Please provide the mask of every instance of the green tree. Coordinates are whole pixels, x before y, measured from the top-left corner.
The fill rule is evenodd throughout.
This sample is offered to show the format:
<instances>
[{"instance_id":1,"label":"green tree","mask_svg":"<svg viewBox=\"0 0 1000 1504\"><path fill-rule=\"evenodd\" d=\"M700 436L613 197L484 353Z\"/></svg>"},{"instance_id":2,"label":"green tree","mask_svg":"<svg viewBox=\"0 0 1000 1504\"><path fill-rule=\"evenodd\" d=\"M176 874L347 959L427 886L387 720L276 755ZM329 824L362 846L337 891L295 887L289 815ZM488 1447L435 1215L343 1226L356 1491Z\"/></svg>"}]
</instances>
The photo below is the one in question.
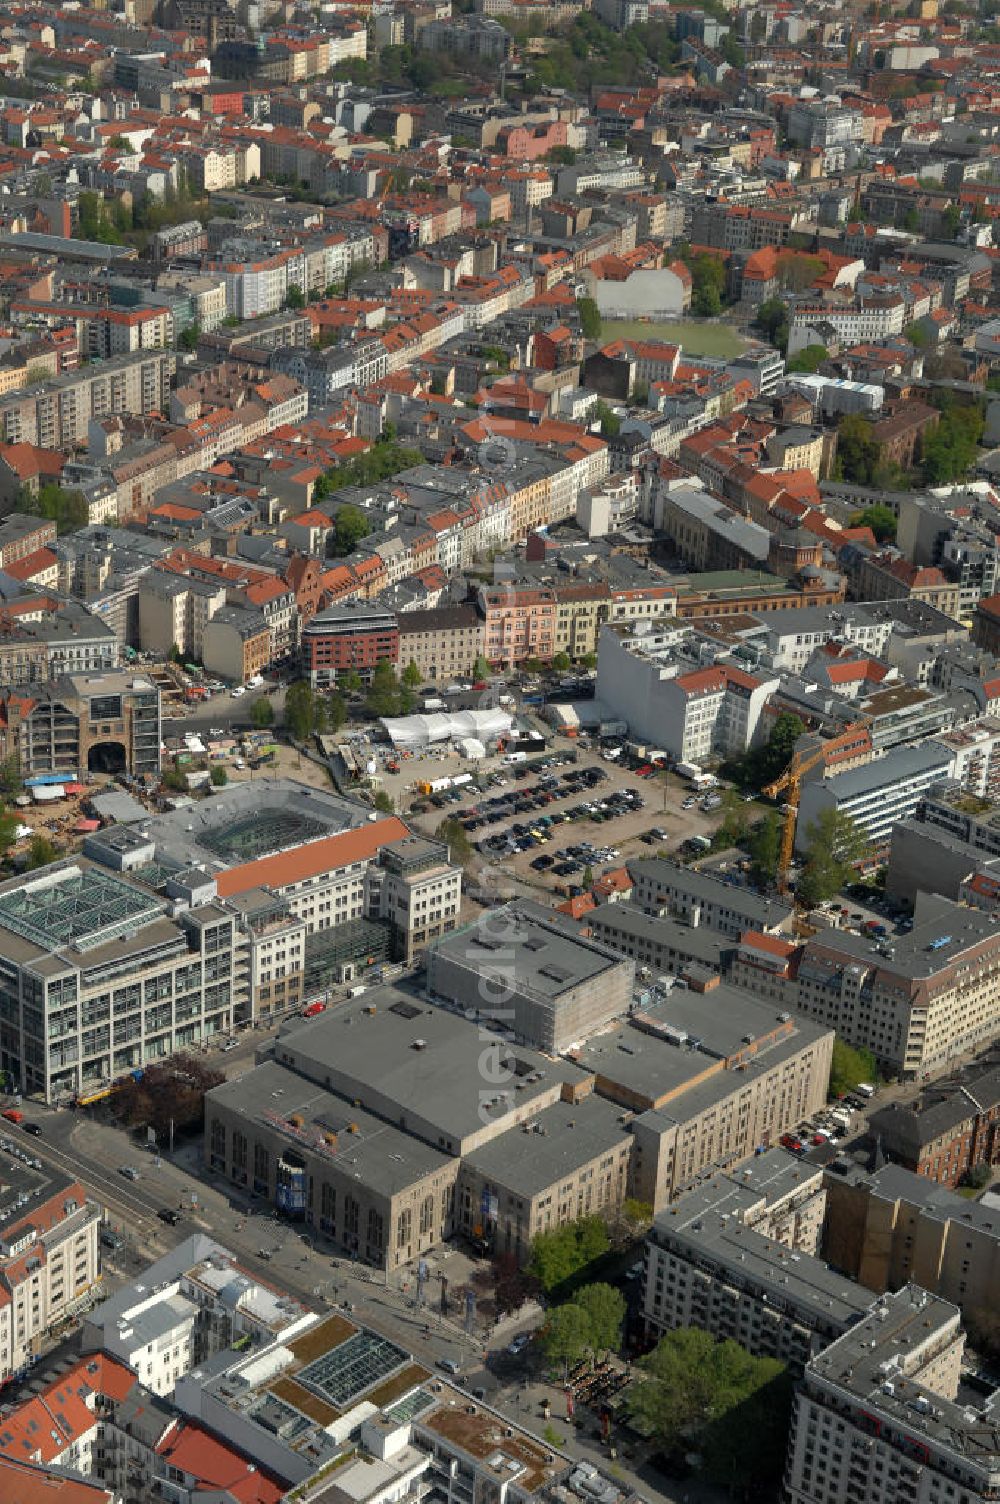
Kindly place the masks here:
<instances>
[{"instance_id":1,"label":"green tree","mask_svg":"<svg viewBox=\"0 0 1000 1504\"><path fill-rule=\"evenodd\" d=\"M312 735L314 727L314 695L311 687L307 681L297 681L288 688L285 698L284 716L286 726L294 740L305 741Z\"/></svg>"},{"instance_id":2,"label":"green tree","mask_svg":"<svg viewBox=\"0 0 1000 1504\"><path fill-rule=\"evenodd\" d=\"M866 836L850 816L833 807L822 810L806 830L805 865L797 886L797 898L809 908L833 898L853 876L856 866L870 849Z\"/></svg>"},{"instance_id":3,"label":"green tree","mask_svg":"<svg viewBox=\"0 0 1000 1504\"><path fill-rule=\"evenodd\" d=\"M926 349L932 342L932 338L929 332L921 323L912 322L903 329L904 337L917 349Z\"/></svg>"},{"instance_id":4,"label":"green tree","mask_svg":"<svg viewBox=\"0 0 1000 1504\"><path fill-rule=\"evenodd\" d=\"M869 527L879 543L888 542L895 538L897 527L897 519L891 508L879 503L874 503L850 517L849 527Z\"/></svg>"},{"instance_id":5,"label":"green tree","mask_svg":"<svg viewBox=\"0 0 1000 1504\"><path fill-rule=\"evenodd\" d=\"M947 240L955 240L961 225L961 211L957 205L951 204L941 214L942 235Z\"/></svg>"},{"instance_id":6,"label":"green tree","mask_svg":"<svg viewBox=\"0 0 1000 1504\"><path fill-rule=\"evenodd\" d=\"M948 392L932 393L932 400L939 405L943 404L939 421L935 428L924 432L921 445L921 467L923 480L926 485L935 485L963 477L975 461L984 426L984 413L980 404L957 404Z\"/></svg>"},{"instance_id":7,"label":"green tree","mask_svg":"<svg viewBox=\"0 0 1000 1504\"><path fill-rule=\"evenodd\" d=\"M842 418L838 427L837 458L837 467L844 480L861 485L871 485L879 460L879 446L872 434L872 425L858 414L848 414Z\"/></svg>"},{"instance_id":8,"label":"green tree","mask_svg":"<svg viewBox=\"0 0 1000 1504\"><path fill-rule=\"evenodd\" d=\"M612 1248L619 1252L634 1244L649 1231L653 1217L653 1210L650 1204L633 1197L626 1197L613 1214L609 1223L609 1232Z\"/></svg>"},{"instance_id":9,"label":"green tree","mask_svg":"<svg viewBox=\"0 0 1000 1504\"><path fill-rule=\"evenodd\" d=\"M313 704L313 730L315 735L321 736L326 734L329 726L329 710L328 701L318 695L314 695Z\"/></svg>"},{"instance_id":10,"label":"green tree","mask_svg":"<svg viewBox=\"0 0 1000 1504\"><path fill-rule=\"evenodd\" d=\"M568 654L564 652L558 652L553 657L551 661L552 668L563 673L571 667L571 660Z\"/></svg>"},{"instance_id":11,"label":"green tree","mask_svg":"<svg viewBox=\"0 0 1000 1504\"><path fill-rule=\"evenodd\" d=\"M210 770L210 780L213 786L218 787L224 787L228 782L228 774L226 768L218 764L214 764Z\"/></svg>"},{"instance_id":12,"label":"green tree","mask_svg":"<svg viewBox=\"0 0 1000 1504\"><path fill-rule=\"evenodd\" d=\"M21 493L20 508L30 514L55 522L59 534L80 529L89 523L89 509L83 493L75 489L65 489L57 483L47 483L40 486L36 495L28 488L24 488Z\"/></svg>"},{"instance_id":13,"label":"green tree","mask_svg":"<svg viewBox=\"0 0 1000 1504\"><path fill-rule=\"evenodd\" d=\"M50 839L40 832L36 832L31 839L27 856L26 865L26 870L33 870L51 864L59 859L59 851Z\"/></svg>"},{"instance_id":14,"label":"green tree","mask_svg":"<svg viewBox=\"0 0 1000 1504\"><path fill-rule=\"evenodd\" d=\"M608 1251L611 1244L607 1227L600 1217L586 1216L575 1221L539 1234L532 1244L531 1268L547 1294L561 1287Z\"/></svg>"},{"instance_id":15,"label":"green tree","mask_svg":"<svg viewBox=\"0 0 1000 1504\"><path fill-rule=\"evenodd\" d=\"M726 1486L748 1498L761 1498L760 1478L780 1476L784 1458L783 1436L787 1433L792 1393L786 1369L775 1359L754 1357L730 1338L720 1342L698 1328L681 1328L665 1335L653 1350L639 1361L641 1377L627 1392L626 1405L639 1430L655 1439L666 1452L692 1447L702 1454L704 1470L717 1480L722 1472ZM726 1436L731 1431L749 1448L746 1463L733 1467L733 1441ZM756 1443L747 1416L763 1424L767 1433ZM775 1411L773 1427L768 1417L767 1406Z\"/></svg>"},{"instance_id":16,"label":"green tree","mask_svg":"<svg viewBox=\"0 0 1000 1504\"><path fill-rule=\"evenodd\" d=\"M702 1472L707 1479L752 1504L761 1499L776 1497L782 1476L794 1391L792 1376L779 1361L771 1358L755 1358L749 1382L749 1391L710 1423L699 1439L699 1451L703 1459Z\"/></svg>"},{"instance_id":17,"label":"green tree","mask_svg":"<svg viewBox=\"0 0 1000 1504\"><path fill-rule=\"evenodd\" d=\"M766 887L776 880L780 856L782 829L780 817L773 810L755 824L750 834L748 847L751 863L751 875L757 886Z\"/></svg>"},{"instance_id":18,"label":"green tree","mask_svg":"<svg viewBox=\"0 0 1000 1504\"><path fill-rule=\"evenodd\" d=\"M23 783L17 756L11 755L5 758L0 759L0 796L7 798L14 799L23 792Z\"/></svg>"},{"instance_id":19,"label":"green tree","mask_svg":"<svg viewBox=\"0 0 1000 1504\"><path fill-rule=\"evenodd\" d=\"M391 663L384 661L375 666L365 701L367 713L373 718L394 717L401 710L399 681Z\"/></svg>"},{"instance_id":20,"label":"green tree","mask_svg":"<svg viewBox=\"0 0 1000 1504\"><path fill-rule=\"evenodd\" d=\"M550 1364L562 1364L564 1370L580 1361L591 1348L591 1333L590 1322L586 1311L574 1303L570 1303L550 1309L541 1337L541 1344L545 1357Z\"/></svg>"},{"instance_id":21,"label":"green tree","mask_svg":"<svg viewBox=\"0 0 1000 1504\"><path fill-rule=\"evenodd\" d=\"M582 881L581 885L586 889L592 888L594 883L594 876L592 867L588 865L584 869L582 876Z\"/></svg>"},{"instance_id":22,"label":"green tree","mask_svg":"<svg viewBox=\"0 0 1000 1504\"><path fill-rule=\"evenodd\" d=\"M601 339L601 332L602 324L600 312L596 301L589 297L581 297L576 299L576 305L580 319L581 331L586 339L597 340Z\"/></svg>"},{"instance_id":23,"label":"green tree","mask_svg":"<svg viewBox=\"0 0 1000 1504\"><path fill-rule=\"evenodd\" d=\"M829 1084L829 1096L839 1097L853 1090L861 1083L874 1084L877 1079L877 1068L875 1058L867 1049L852 1046L835 1034L833 1046Z\"/></svg>"},{"instance_id":24,"label":"green tree","mask_svg":"<svg viewBox=\"0 0 1000 1504\"><path fill-rule=\"evenodd\" d=\"M777 717L771 730L767 743L762 747L753 748L741 758L727 765L726 771L733 779L744 787L757 791L775 779L784 771L791 759L797 742L805 730L804 724L798 716L790 712L782 712Z\"/></svg>"},{"instance_id":25,"label":"green tree","mask_svg":"<svg viewBox=\"0 0 1000 1504\"><path fill-rule=\"evenodd\" d=\"M347 706L343 696L338 693L333 693L325 700L327 720L327 729L334 734L340 731L346 722L347 718Z\"/></svg>"},{"instance_id":26,"label":"green tree","mask_svg":"<svg viewBox=\"0 0 1000 1504\"><path fill-rule=\"evenodd\" d=\"M254 702L251 708L251 720L254 727L258 729L265 729L273 725L275 719L274 710L270 700L265 696L259 696Z\"/></svg>"},{"instance_id":27,"label":"green tree","mask_svg":"<svg viewBox=\"0 0 1000 1504\"><path fill-rule=\"evenodd\" d=\"M725 291L726 274L723 262L716 256L703 252L692 257L688 263L692 278L691 312L702 317L715 317L721 312Z\"/></svg>"},{"instance_id":28,"label":"green tree","mask_svg":"<svg viewBox=\"0 0 1000 1504\"><path fill-rule=\"evenodd\" d=\"M411 659L404 670L402 676L402 683L411 689L416 689L421 685L423 677L415 662Z\"/></svg>"},{"instance_id":29,"label":"green tree","mask_svg":"<svg viewBox=\"0 0 1000 1504\"><path fill-rule=\"evenodd\" d=\"M607 403L600 399L593 406L590 413L590 422L599 421L602 437L609 439L617 437L621 429L621 420L613 411Z\"/></svg>"},{"instance_id":30,"label":"green tree","mask_svg":"<svg viewBox=\"0 0 1000 1504\"><path fill-rule=\"evenodd\" d=\"M724 59L732 68L739 69L744 67L746 62L746 54L733 32L729 30L723 38L720 50Z\"/></svg>"},{"instance_id":31,"label":"green tree","mask_svg":"<svg viewBox=\"0 0 1000 1504\"><path fill-rule=\"evenodd\" d=\"M296 285L292 285L287 288L283 305L286 309L293 310L300 310L305 307L306 301L305 297L301 289Z\"/></svg>"},{"instance_id":32,"label":"green tree","mask_svg":"<svg viewBox=\"0 0 1000 1504\"><path fill-rule=\"evenodd\" d=\"M359 508L351 504L345 504L339 508L334 519L336 552L341 556L349 555L354 551L360 541L369 534L371 528L369 520Z\"/></svg>"},{"instance_id":33,"label":"green tree","mask_svg":"<svg viewBox=\"0 0 1000 1504\"><path fill-rule=\"evenodd\" d=\"M587 1316L590 1330L590 1345L595 1353L617 1352L621 1346L622 1327L626 1311L626 1300L618 1289L605 1283L595 1283L580 1287L574 1295L572 1304L583 1310Z\"/></svg>"},{"instance_id":34,"label":"green tree","mask_svg":"<svg viewBox=\"0 0 1000 1504\"><path fill-rule=\"evenodd\" d=\"M201 332L199 324L195 323L180 332L178 339L178 348L185 352L192 353L196 351Z\"/></svg>"},{"instance_id":35,"label":"green tree","mask_svg":"<svg viewBox=\"0 0 1000 1504\"><path fill-rule=\"evenodd\" d=\"M788 307L779 297L763 301L758 307L753 323L777 349L783 350L787 347L788 333Z\"/></svg>"},{"instance_id":36,"label":"green tree","mask_svg":"<svg viewBox=\"0 0 1000 1504\"><path fill-rule=\"evenodd\" d=\"M17 829L20 822L16 812L0 807L0 854L4 854L15 844Z\"/></svg>"},{"instance_id":37,"label":"green tree","mask_svg":"<svg viewBox=\"0 0 1000 1504\"><path fill-rule=\"evenodd\" d=\"M822 344L811 344L798 352L787 361L785 370L789 373L796 373L815 374L821 364L830 357L828 350Z\"/></svg>"},{"instance_id":38,"label":"green tree","mask_svg":"<svg viewBox=\"0 0 1000 1504\"><path fill-rule=\"evenodd\" d=\"M465 830L457 818L451 815L441 822L435 832L437 839L447 844L449 848L451 860L463 866L473 857L473 849Z\"/></svg>"},{"instance_id":39,"label":"green tree","mask_svg":"<svg viewBox=\"0 0 1000 1504\"><path fill-rule=\"evenodd\" d=\"M395 813L395 807L391 796L384 790L378 790L374 796L373 803L374 809L386 815L391 815Z\"/></svg>"},{"instance_id":40,"label":"green tree","mask_svg":"<svg viewBox=\"0 0 1000 1504\"><path fill-rule=\"evenodd\" d=\"M473 679L478 682L488 679L491 672L490 664L485 657L481 655L477 655L472 668Z\"/></svg>"},{"instance_id":41,"label":"green tree","mask_svg":"<svg viewBox=\"0 0 1000 1504\"><path fill-rule=\"evenodd\" d=\"M352 696L360 694L363 688L363 684L360 674L354 669L349 669L338 675L338 684L345 694Z\"/></svg>"}]
</instances>

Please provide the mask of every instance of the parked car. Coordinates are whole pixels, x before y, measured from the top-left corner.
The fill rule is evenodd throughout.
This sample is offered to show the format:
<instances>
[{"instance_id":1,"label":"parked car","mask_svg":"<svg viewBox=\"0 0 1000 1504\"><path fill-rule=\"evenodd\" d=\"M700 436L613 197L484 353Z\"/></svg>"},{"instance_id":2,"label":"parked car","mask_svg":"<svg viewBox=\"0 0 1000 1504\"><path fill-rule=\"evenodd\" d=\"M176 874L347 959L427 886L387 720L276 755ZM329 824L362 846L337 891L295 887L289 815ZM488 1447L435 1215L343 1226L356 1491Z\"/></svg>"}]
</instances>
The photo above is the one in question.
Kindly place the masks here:
<instances>
[{"instance_id":1,"label":"parked car","mask_svg":"<svg viewBox=\"0 0 1000 1504\"><path fill-rule=\"evenodd\" d=\"M140 1174L138 1170L132 1166L125 1165L118 1168L118 1173L123 1177L131 1181L138 1181Z\"/></svg>"}]
</instances>

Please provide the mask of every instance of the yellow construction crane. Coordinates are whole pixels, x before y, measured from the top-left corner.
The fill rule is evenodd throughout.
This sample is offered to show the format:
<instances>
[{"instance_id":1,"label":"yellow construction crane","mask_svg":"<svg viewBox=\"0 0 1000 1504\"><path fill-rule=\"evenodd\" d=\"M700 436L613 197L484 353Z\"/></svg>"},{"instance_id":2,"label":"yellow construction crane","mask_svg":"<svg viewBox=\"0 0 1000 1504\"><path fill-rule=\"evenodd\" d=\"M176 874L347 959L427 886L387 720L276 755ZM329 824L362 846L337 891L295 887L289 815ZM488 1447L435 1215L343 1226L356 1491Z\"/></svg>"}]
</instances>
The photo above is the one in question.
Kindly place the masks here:
<instances>
[{"instance_id":1,"label":"yellow construction crane","mask_svg":"<svg viewBox=\"0 0 1000 1504\"><path fill-rule=\"evenodd\" d=\"M778 890L784 895L788 890L788 870L793 854L802 779L810 771L825 760L828 747L824 745L815 750L803 752L796 751L784 772L776 780L762 788L762 793L769 797L776 799L785 793L784 819L777 873Z\"/></svg>"},{"instance_id":2,"label":"yellow construction crane","mask_svg":"<svg viewBox=\"0 0 1000 1504\"><path fill-rule=\"evenodd\" d=\"M765 795L775 799L785 794L784 821L777 873L779 891L784 895L788 890L788 870L793 854L802 779L833 752L856 749L857 734L866 731L867 718L862 714L836 737L796 750L783 773L760 791Z\"/></svg>"}]
</instances>

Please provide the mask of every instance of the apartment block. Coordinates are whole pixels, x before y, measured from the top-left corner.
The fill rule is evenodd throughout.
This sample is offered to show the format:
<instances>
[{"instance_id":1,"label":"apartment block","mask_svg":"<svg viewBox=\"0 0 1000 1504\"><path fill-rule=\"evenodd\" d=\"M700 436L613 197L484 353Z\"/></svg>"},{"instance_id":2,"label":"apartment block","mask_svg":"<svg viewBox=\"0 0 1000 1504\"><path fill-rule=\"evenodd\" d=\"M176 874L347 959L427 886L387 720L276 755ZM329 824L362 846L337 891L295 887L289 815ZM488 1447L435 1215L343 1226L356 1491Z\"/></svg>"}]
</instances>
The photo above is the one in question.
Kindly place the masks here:
<instances>
[{"instance_id":1,"label":"apartment block","mask_svg":"<svg viewBox=\"0 0 1000 1504\"><path fill-rule=\"evenodd\" d=\"M413 662L425 681L448 683L456 678L469 677L473 672L476 661L483 653L483 619L473 604L402 611L398 614L399 662L404 668Z\"/></svg>"},{"instance_id":2,"label":"apartment block","mask_svg":"<svg viewBox=\"0 0 1000 1504\"><path fill-rule=\"evenodd\" d=\"M796 849L800 851L807 845L809 827L823 811L832 809L850 817L866 835L876 852L887 852L894 825L914 814L923 795L935 784L951 778L955 753L943 742L931 740L917 745L896 747L884 756L862 766L824 778L807 779L802 785L796 834Z\"/></svg>"},{"instance_id":3,"label":"apartment block","mask_svg":"<svg viewBox=\"0 0 1000 1504\"><path fill-rule=\"evenodd\" d=\"M456 928L461 907L462 869L451 864L448 848L443 843L410 835L385 845L379 853L378 867L372 870L371 879L378 892L378 914L392 926L396 958L409 963L429 944Z\"/></svg>"},{"instance_id":4,"label":"apartment block","mask_svg":"<svg viewBox=\"0 0 1000 1504\"><path fill-rule=\"evenodd\" d=\"M777 1358L801 1374L806 1362L866 1313L874 1299L871 1291L832 1269L817 1256L826 1200L822 1172L778 1147L756 1157L746 1169L716 1176L682 1195L668 1211L657 1217L647 1240L642 1313L650 1338L681 1327L697 1326L719 1339L733 1338L754 1355Z\"/></svg>"},{"instance_id":5,"label":"apartment block","mask_svg":"<svg viewBox=\"0 0 1000 1504\"><path fill-rule=\"evenodd\" d=\"M961 1197L949 1188L895 1164L885 1165L871 1173L839 1159L826 1169L827 1219L824 1235L824 1252L831 1262L878 1293L894 1289L911 1280L969 1313L992 1311L1000 1272L1000 1223L995 1208Z\"/></svg>"},{"instance_id":6,"label":"apartment block","mask_svg":"<svg viewBox=\"0 0 1000 1504\"><path fill-rule=\"evenodd\" d=\"M289 1339L315 1322L315 1314L295 1301L257 1283L237 1266L229 1253L211 1239L196 1232L150 1266L141 1285L125 1284L88 1314L83 1328L83 1346L100 1350L131 1369L152 1396L170 1396L180 1378L218 1352L247 1339L246 1345Z\"/></svg>"},{"instance_id":7,"label":"apartment block","mask_svg":"<svg viewBox=\"0 0 1000 1504\"><path fill-rule=\"evenodd\" d=\"M794 912L792 906L780 900L765 898L750 889L736 887L711 873L683 866L664 858L636 858L626 862L633 882L632 904L648 913L667 915L684 921L696 930L702 927L737 943L747 930L757 930L767 934L776 934L789 928Z\"/></svg>"},{"instance_id":8,"label":"apartment block","mask_svg":"<svg viewBox=\"0 0 1000 1504\"><path fill-rule=\"evenodd\" d=\"M687 923L669 914L649 913L634 903L609 902L601 904L586 916L587 925L594 938L635 962L639 978L673 972L682 973L690 966L701 967L720 974L726 971L735 953L735 943L706 925Z\"/></svg>"},{"instance_id":9,"label":"apartment block","mask_svg":"<svg viewBox=\"0 0 1000 1504\"><path fill-rule=\"evenodd\" d=\"M596 698L627 724L632 734L670 752L679 761L700 761L715 755L741 755L761 736L763 709L779 686L777 677L751 674L735 663L721 662L698 668L685 650L683 629L645 621L603 627L599 638Z\"/></svg>"},{"instance_id":10,"label":"apartment block","mask_svg":"<svg viewBox=\"0 0 1000 1504\"><path fill-rule=\"evenodd\" d=\"M945 1186L956 1187L971 1170L1000 1164L1000 1069L995 1067L962 1081L929 1086L921 1101L913 1103L892 1102L870 1114L870 1131L878 1140L884 1153L892 1162Z\"/></svg>"},{"instance_id":11,"label":"apartment block","mask_svg":"<svg viewBox=\"0 0 1000 1504\"><path fill-rule=\"evenodd\" d=\"M1000 935L991 916L936 895L918 894L912 931L876 945L858 933L827 930L806 941L799 955L794 1009L833 1028L847 1041L872 1051L883 1070L910 1079L944 1065L963 1051L980 1049L995 1037L997 1025L997 988L1000 975Z\"/></svg>"},{"instance_id":12,"label":"apartment block","mask_svg":"<svg viewBox=\"0 0 1000 1504\"><path fill-rule=\"evenodd\" d=\"M399 656L399 631L395 613L368 602L354 599L341 602L317 613L302 629L301 652L303 669L314 688L328 688L336 685L338 676L349 671L356 672L367 682L379 663L395 664Z\"/></svg>"},{"instance_id":13,"label":"apartment block","mask_svg":"<svg viewBox=\"0 0 1000 1504\"><path fill-rule=\"evenodd\" d=\"M111 673L58 677L31 687L30 693L9 691L0 695L0 755L17 757L22 777L63 773L70 782L89 772L155 775L160 771L161 722L159 689L153 681L138 673L116 671Z\"/></svg>"},{"instance_id":14,"label":"apartment block","mask_svg":"<svg viewBox=\"0 0 1000 1504\"><path fill-rule=\"evenodd\" d=\"M31 1168L8 1159L4 1164L3 1205L0 1209L0 1383L23 1373L54 1326L72 1316L93 1294L99 1279L98 1237L101 1209L87 1198L83 1185L58 1170Z\"/></svg>"},{"instance_id":15,"label":"apartment block","mask_svg":"<svg viewBox=\"0 0 1000 1504\"><path fill-rule=\"evenodd\" d=\"M168 409L171 380L175 372L176 358L171 351L158 350L112 357L58 377L41 385L0 398L0 432L5 443L28 443L50 449L87 447L89 420L110 415L165 413Z\"/></svg>"},{"instance_id":16,"label":"apartment block","mask_svg":"<svg viewBox=\"0 0 1000 1504\"><path fill-rule=\"evenodd\" d=\"M912 1283L882 1297L868 1316L809 1362L795 1399L783 1493L789 1504L825 1504L831 1500L858 1500L870 1504L893 1504L897 1501L961 1500L976 1504L994 1499L1000 1486L1000 1454L990 1399L958 1400L964 1339L957 1308Z\"/></svg>"}]
</instances>

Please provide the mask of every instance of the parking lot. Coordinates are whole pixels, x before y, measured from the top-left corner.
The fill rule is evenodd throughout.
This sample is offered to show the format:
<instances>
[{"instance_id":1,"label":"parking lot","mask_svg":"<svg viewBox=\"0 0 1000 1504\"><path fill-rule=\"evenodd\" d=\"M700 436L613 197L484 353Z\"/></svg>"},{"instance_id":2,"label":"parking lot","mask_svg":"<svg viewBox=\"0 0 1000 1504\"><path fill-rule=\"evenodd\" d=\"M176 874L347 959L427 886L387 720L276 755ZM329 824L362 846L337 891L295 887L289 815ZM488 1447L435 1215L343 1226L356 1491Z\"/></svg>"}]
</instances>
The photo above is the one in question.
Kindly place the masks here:
<instances>
[{"instance_id":1,"label":"parking lot","mask_svg":"<svg viewBox=\"0 0 1000 1504\"><path fill-rule=\"evenodd\" d=\"M417 800L416 820L430 831L447 818L457 819L485 865L496 865L528 885L564 896L582 891L582 880L588 868L595 880L604 869L621 865L626 857L676 851L695 835L707 839L718 822L717 810L706 811L681 782L655 769L645 776L570 745L558 744L545 755L517 765L495 764L478 771L474 781L461 788L450 788Z\"/></svg>"}]
</instances>

